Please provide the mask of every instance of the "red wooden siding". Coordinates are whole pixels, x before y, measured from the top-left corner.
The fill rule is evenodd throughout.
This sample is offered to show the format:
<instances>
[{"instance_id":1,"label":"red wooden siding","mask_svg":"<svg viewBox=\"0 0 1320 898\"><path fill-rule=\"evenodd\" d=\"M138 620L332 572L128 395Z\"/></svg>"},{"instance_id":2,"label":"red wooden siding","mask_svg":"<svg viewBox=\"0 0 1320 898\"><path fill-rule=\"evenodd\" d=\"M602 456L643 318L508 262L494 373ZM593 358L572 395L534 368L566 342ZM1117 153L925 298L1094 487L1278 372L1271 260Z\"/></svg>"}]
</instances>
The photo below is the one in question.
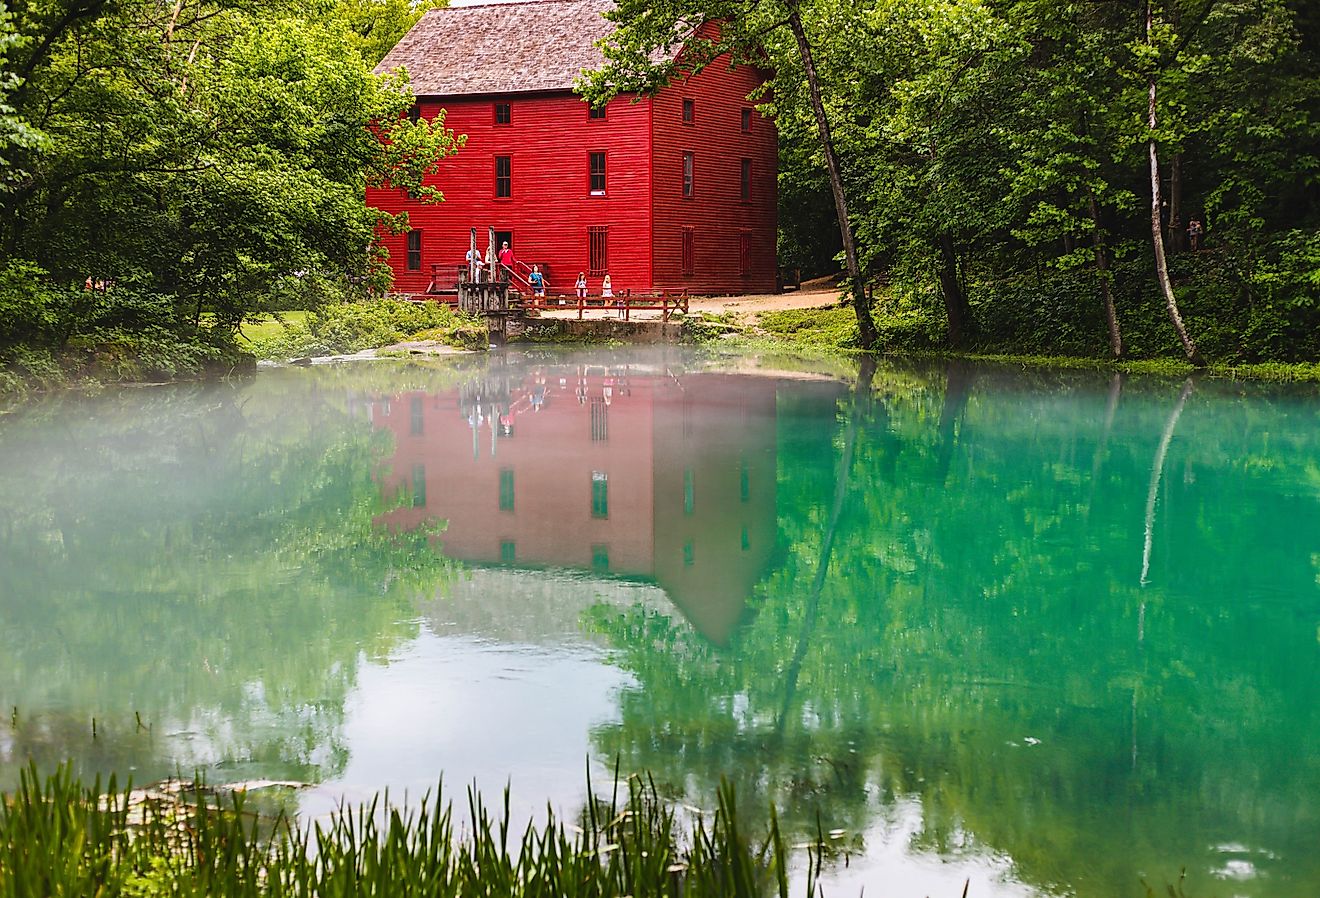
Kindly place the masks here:
<instances>
[{"instance_id":1,"label":"red wooden siding","mask_svg":"<svg viewBox=\"0 0 1320 898\"><path fill-rule=\"evenodd\" d=\"M392 213L407 209L412 227L422 230L421 271L406 270L406 238L399 234L383 238L395 275L395 291L422 293L429 283L432 263L461 266L468 248L470 227L479 228L479 248L486 254L486 228L512 232L514 253L522 262L550 265L549 293L570 293L578 272L589 269L589 227L608 227L608 254L613 290L651 290L650 169L650 101L634 103L623 97L608 104L605 119L591 118L583 100L566 93L491 97L421 98L422 115L430 119L441 106L446 109L445 126L467 136L467 144L428 181L445 193L445 202L431 207L407 199L400 191L368 190L367 203ZM590 153L606 153L606 195L590 195ZM510 157L511 197L496 197L495 156ZM510 122L496 124L495 102L510 104ZM600 277L589 278L589 291L598 293Z\"/></svg>"},{"instance_id":2,"label":"red wooden siding","mask_svg":"<svg viewBox=\"0 0 1320 898\"><path fill-rule=\"evenodd\" d=\"M368 190L367 202L392 214L407 209L412 227L421 232L419 249L404 234L383 237L399 293L422 293L429 285L433 263L456 268L464 262L471 227L478 227L480 249L486 253L486 228L511 233L514 253L521 262L548 266L548 294L571 294L578 271L588 272L589 293L598 293L604 270L590 264L606 258L614 292L662 290L720 294L774 291L776 284L777 137L773 123L752 110L746 97L761 83L761 73L746 65L731 70L723 57L699 74L670 86L653 99L617 98L609 103L604 118L592 117L584 101L566 91L420 99L421 113L430 119L443 106L446 126L467 137L467 144L429 180L446 195L444 204L425 206L393 190ZM600 154L604 154L605 190L601 195L591 173L599 170ZM684 158L691 157L691 196L684 196ZM690 121L684 121L684 103L690 101Z\"/></svg>"},{"instance_id":3,"label":"red wooden siding","mask_svg":"<svg viewBox=\"0 0 1320 898\"><path fill-rule=\"evenodd\" d=\"M730 70L726 56L709 65L702 73L666 88L653 102L653 283L657 289L718 293L773 292L776 286L777 136L773 123L751 110L749 131L743 131L743 110L752 104L745 97L761 84L761 74L747 65ZM693 154L692 197L683 196L684 153ZM744 159L749 166L748 197L743 199L742 179ZM692 100L691 123L684 121L684 100Z\"/></svg>"}]
</instances>

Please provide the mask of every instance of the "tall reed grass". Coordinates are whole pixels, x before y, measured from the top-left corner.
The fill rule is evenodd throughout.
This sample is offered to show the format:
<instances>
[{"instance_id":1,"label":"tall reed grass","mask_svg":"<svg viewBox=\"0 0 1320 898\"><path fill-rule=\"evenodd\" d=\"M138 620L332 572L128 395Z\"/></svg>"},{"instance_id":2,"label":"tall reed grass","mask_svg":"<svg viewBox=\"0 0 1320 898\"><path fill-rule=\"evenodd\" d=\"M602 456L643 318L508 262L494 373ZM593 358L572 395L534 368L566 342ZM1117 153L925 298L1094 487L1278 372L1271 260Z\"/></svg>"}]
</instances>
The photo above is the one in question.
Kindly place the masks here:
<instances>
[{"instance_id":1,"label":"tall reed grass","mask_svg":"<svg viewBox=\"0 0 1320 898\"><path fill-rule=\"evenodd\" d=\"M492 811L471 788L467 796L471 825L456 827L452 808L437 791L412 810L390 806L385 798L357 808L343 808L324 822L303 828L280 813L273 817L253 812L241 793L223 796L195 789L172 798L144 800L142 792L119 787L115 780L82 784L66 768L45 776L29 767L16 790L0 799L0 897L88 896L92 898L175 896L259 896L323 898L378 896L574 898L668 896L675 898L788 896L788 853L773 813L768 831L756 839L739 825L731 786L722 788L713 818L681 819L658 795L653 781L636 777L616 782L611 800L591 799L577 826L553 818L512 833L507 790L502 807ZM806 884L807 895L813 895L821 857L813 851Z\"/></svg>"}]
</instances>

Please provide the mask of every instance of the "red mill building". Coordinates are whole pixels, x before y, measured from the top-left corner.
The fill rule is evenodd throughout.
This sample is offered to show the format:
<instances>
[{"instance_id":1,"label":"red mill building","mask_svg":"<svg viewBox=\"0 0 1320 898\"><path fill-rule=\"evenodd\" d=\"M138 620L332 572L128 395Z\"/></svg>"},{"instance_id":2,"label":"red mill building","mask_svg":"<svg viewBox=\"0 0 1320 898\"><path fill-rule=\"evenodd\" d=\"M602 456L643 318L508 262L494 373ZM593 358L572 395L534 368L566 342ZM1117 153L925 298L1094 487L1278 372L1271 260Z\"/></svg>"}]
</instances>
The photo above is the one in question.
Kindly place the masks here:
<instances>
[{"instance_id":1,"label":"red mill building","mask_svg":"<svg viewBox=\"0 0 1320 898\"><path fill-rule=\"evenodd\" d=\"M773 123L759 115L747 98L765 79L761 71L719 58L699 74L670 85L654 97L621 96L592 111L572 89L582 70L600 67L605 60L597 44L613 27L602 16L611 0L538 0L430 9L378 66L377 71L407 70L423 118L445 111L444 125L467 137L466 145L427 182L443 191L445 202L433 206L414 201L398 190L369 189L366 203L391 213L408 212L412 231L383 237L399 293L422 293L430 288L434 265L439 287L449 288L468 251L470 228L478 228L481 253L486 253L488 227L497 231L497 243L510 242L520 264L514 267L514 282L523 288L532 263L548 271L550 294L572 294L577 273L586 272L593 295L607 271L617 292L757 293L775 290L777 137Z\"/></svg>"},{"instance_id":2,"label":"red mill building","mask_svg":"<svg viewBox=\"0 0 1320 898\"><path fill-rule=\"evenodd\" d=\"M372 403L373 425L392 431L397 445L383 484L387 491L409 490L412 504L384 515L383 523L409 529L435 519L449 522L439 538L445 555L470 563L575 569L654 581L708 639L725 642L743 613L744 601L767 568L776 535L776 383L773 379L714 374L638 375L625 368L559 366L524 370L503 382L490 378L464 389L437 394L405 393Z\"/></svg>"}]
</instances>

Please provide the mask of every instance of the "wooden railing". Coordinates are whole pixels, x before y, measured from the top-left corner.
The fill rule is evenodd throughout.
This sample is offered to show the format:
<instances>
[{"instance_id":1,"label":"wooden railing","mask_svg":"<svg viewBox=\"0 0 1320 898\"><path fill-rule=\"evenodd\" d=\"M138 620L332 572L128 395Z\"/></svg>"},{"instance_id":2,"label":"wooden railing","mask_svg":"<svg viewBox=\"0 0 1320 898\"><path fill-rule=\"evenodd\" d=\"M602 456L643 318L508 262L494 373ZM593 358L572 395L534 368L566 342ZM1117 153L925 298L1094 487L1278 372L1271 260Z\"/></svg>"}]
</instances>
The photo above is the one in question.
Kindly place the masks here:
<instances>
[{"instance_id":1,"label":"wooden railing","mask_svg":"<svg viewBox=\"0 0 1320 898\"><path fill-rule=\"evenodd\" d=\"M577 308L579 320L583 318L586 311L596 309L616 313L625 321L630 320L631 312L645 310L661 311L663 321L668 321L677 312L688 313L689 298L686 292L674 293L663 291L657 294L634 294L628 292L610 298L597 295L582 297L566 297L562 295L551 301L544 297L527 296L523 301L524 308L531 310Z\"/></svg>"}]
</instances>

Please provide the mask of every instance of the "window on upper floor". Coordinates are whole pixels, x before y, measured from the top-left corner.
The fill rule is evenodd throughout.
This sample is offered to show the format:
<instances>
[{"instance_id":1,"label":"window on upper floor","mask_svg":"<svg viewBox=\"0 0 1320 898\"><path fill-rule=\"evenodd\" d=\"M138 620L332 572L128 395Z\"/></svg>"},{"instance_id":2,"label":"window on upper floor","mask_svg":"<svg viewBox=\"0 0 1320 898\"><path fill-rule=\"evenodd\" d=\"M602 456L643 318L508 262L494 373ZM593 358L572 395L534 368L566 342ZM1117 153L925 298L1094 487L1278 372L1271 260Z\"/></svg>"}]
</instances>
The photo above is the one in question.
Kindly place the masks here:
<instances>
[{"instance_id":1,"label":"window on upper floor","mask_svg":"<svg viewBox=\"0 0 1320 898\"><path fill-rule=\"evenodd\" d=\"M686 124L695 124L695 101L691 98L684 98L682 101L682 122Z\"/></svg>"},{"instance_id":2,"label":"window on upper floor","mask_svg":"<svg viewBox=\"0 0 1320 898\"><path fill-rule=\"evenodd\" d=\"M752 163L750 159L743 158L740 164L740 199L747 202L751 197L751 181Z\"/></svg>"},{"instance_id":3,"label":"window on upper floor","mask_svg":"<svg viewBox=\"0 0 1320 898\"><path fill-rule=\"evenodd\" d=\"M695 165L693 152L688 151L683 153L682 160L682 197L691 199L694 195L694 173Z\"/></svg>"},{"instance_id":4,"label":"window on upper floor","mask_svg":"<svg viewBox=\"0 0 1320 898\"><path fill-rule=\"evenodd\" d=\"M752 115L752 110L745 107L741 109L741 131L746 133L751 131Z\"/></svg>"},{"instance_id":5,"label":"window on upper floor","mask_svg":"<svg viewBox=\"0 0 1320 898\"><path fill-rule=\"evenodd\" d=\"M511 124L511 104L506 102L499 102L494 105L495 125L507 125Z\"/></svg>"},{"instance_id":6,"label":"window on upper floor","mask_svg":"<svg viewBox=\"0 0 1320 898\"><path fill-rule=\"evenodd\" d=\"M422 249L422 230L414 229L407 232L407 270L412 271L420 271L422 267L421 251Z\"/></svg>"},{"instance_id":7,"label":"window on upper floor","mask_svg":"<svg viewBox=\"0 0 1320 898\"><path fill-rule=\"evenodd\" d=\"M603 196L606 192L606 154L603 150L589 153L589 193L594 196Z\"/></svg>"},{"instance_id":8,"label":"window on upper floor","mask_svg":"<svg viewBox=\"0 0 1320 898\"><path fill-rule=\"evenodd\" d=\"M511 156L495 156L495 196L499 198L511 197Z\"/></svg>"},{"instance_id":9,"label":"window on upper floor","mask_svg":"<svg viewBox=\"0 0 1320 898\"><path fill-rule=\"evenodd\" d=\"M606 117L606 106L602 105L598 106L594 105L589 105L588 110L588 116L589 120L604 120Z\"/></svg>"}]
</instances>

